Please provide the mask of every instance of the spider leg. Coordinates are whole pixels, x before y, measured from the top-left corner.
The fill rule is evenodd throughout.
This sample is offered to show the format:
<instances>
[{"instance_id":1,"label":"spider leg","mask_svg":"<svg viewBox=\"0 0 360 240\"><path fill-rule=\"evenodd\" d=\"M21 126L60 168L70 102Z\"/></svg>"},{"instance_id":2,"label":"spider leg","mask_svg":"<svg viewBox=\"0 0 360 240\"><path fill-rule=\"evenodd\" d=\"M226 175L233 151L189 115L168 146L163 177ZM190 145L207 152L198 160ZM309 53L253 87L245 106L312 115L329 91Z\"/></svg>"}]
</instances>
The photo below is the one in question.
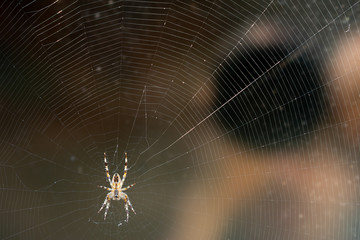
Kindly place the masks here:
<instances>
[{"instance_id":1,"label":"spider leg","mask_svg":"<svg viewBox=\"0 0 360 240\"><path fill-rule=\"evenodd\" d=\"M126 200L126 198L124 199L125 203L125 209L127 217L125 221L126 222L128 222L129 216L128 204Z\"/></svg>"},{"instance_id":2,"label":"spider leg","mask_svg":"<svg viewBox=\"0 0 360 240\"><path fill-rule=\"evenodd\" d=\"M127 214L126 222L128 222L129 217L129 213L128 206L130 206L133 212L136 214L135 210L134 210L130 201L127 195L125 194L124 198L125 206L126 216Z\"/></svg>"},{"instance_id":3,"label":"spider leg","mask_svg":"<svg viewBox=\"0 0 360 240\"><path fill-rule=\"evenodd\" d=\"M122 185L124 183L127 173L127 169L128 171L127 166L127 160L128 162L127 158L127 154L125 151L125 161L124 168L124 172L122 180Z\"/></svg>"},{"instance_id":4,"label":"spider leg","mask_svg":"<svg viewBox=\"0 0 360 240\"><path fill-rule=\"evenodd\" d=\"M106 173L107 180L110 184L111 186L110 173L109 175L108 162L106 156L106 152L104 152L104 162Z\"/></svg>"},{"instance_id":5,"label":"spider leg","mask_svg":"<svg viewBox=\"0 0 360 240\"><path fill-rule=\"evenodd\" d=\"M106 190L111 191L113 189L103 186L96 185L98 186L96 187L102 188Z\"/></svg>"},{"instance_id":6,"label":"spider leg","mask_svg":"<svg viewBox=\"0 0 360 240\"><path fill-rule=\"evenodd\" d=\"M124 195L124 200L126 205L130 205L131 208L135 215L136 213L127 195L127 194L124 193L125 197Z\"/></svg>"},{"instance_id":7,"label":"spider leg","mask_svg":"<svg viewBox=\"0 0 360 240\"><path fill-rule=\"evenodd\" d=\"M104 215L104 219L105 221L106 217L110 204L110 201L111 199L109 195L110 193L106 196L106 197L100 209L99 209L98 213L101 212L105 205L106 205L105 213Z\"/></svg>"},{"instance_id":8,"label":"spider leg","mask_svg":"<svg viewBox=\"0 0 360 240\"><path fill-rule=\"evenodd\" d=\"M107 200L108 201L107 197L106 197L101 207L98 212L98 213L101 212L101 211L106 204Z\"/></svg>"},{"instance_id":9,"label":"spider leg","mask_svg":"<svg viewBox=\"0 0 360 240\"><path fill-rule=\"evenodd\" d=\"M131 208L135 215L136 213L129 199L128 200L128 204L129 204Z\"/></svg>"},{"instance_id":10,"label":"spider leg","mask_svg":"<svg viewBox=\"0 0 360 240\"><path fill-rule=\"evenodd\" d=\"M121 189L121 191L125 191L129 189L135 185L137 184L135 183L132 184L126 187Z\"/></svg>"},{"instance_id":11,"label":"spider leg","mask_svg":"<svg viewBox=\"0 0 360 240\"><path fill-rule=\"evenodd\" d=\"M109 200L107 202L105 211L104 215L104 219L105 221L108 211L108 210L110 206L110 197Z\"/></svg>"}]
</instances>

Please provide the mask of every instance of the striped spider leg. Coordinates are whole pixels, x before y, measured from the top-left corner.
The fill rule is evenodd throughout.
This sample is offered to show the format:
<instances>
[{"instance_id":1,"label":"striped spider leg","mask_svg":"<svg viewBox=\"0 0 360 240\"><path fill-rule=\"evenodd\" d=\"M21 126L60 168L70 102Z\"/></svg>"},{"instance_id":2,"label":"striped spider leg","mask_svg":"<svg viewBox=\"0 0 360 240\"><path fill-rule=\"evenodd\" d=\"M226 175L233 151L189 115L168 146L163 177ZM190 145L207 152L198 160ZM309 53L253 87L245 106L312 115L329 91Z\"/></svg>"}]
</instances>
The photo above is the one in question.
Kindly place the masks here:
<instances>
[{"instance_id":1,"label":"striped spider leg","mask_svg":"<svg viewBox=\"0 0 360 240\"><path fill-rule=\"evenodd\" d=\"M127 153L125 153L125 160L124 173L122 179L120 179L120 175L117 173L114 174L111 181L108 166L108 162L106 156L106 152L104 152L104 162L106 174L107 181L109 182L111 188L103 186L99 186L97 187L102 188L109 191L101 207L97 213L101 212L104 207L105 207L104 219L105 220L109 209L111 200L119 200L123 199L125 203L125 209L127 216L126 220L124 221L128 222L129 216L129 209L128 211L129 206L130 206L135 215L136 213L129 199L128 195L123 192L127 190L134 186L137 183L134 183L124 188L123 189L123 185L125 181L127 173Z\"/></svg>"}]
</instances>

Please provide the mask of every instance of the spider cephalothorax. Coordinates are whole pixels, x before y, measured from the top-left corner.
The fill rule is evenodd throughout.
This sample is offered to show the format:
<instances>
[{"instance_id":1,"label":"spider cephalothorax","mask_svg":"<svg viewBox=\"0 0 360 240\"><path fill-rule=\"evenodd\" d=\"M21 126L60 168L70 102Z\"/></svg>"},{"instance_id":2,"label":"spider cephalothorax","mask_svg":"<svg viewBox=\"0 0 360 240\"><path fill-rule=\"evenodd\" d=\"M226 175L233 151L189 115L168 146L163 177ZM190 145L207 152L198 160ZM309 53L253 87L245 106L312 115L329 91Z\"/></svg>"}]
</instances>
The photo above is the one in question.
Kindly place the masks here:
<instances>
[{"instance_id":1,"label":"spider cephalothorax","mask_svg":"<svg viewBox=\"0 0 360 240\"><path fill-rule=\"evenodd\" d=\"M121 179L120 180L120 175L117 173L114 174L111 181L110 177L106 155L105 151L104 153L104 162L106 173L107 180L110 184L111 188L110 188L103 186L99 186L97 187L105 189L109 191L110 191L107 195L98 213L106 206L104 216L104 220L106 219L107 213L110 206L110 201L113 200L119 200L123 199L125 203L125 209L127 216L126 220L125 221L127 222L129 218L129 212L128 207L130 206L133 212L136 214L136 213L128 197L124 192L125 191L129 189L136 184L134 183L124 188L122 188L124 182L126 178L127 172L127 153L125 153L125 162L123 178Z\"/></svg>"}]
</instances>

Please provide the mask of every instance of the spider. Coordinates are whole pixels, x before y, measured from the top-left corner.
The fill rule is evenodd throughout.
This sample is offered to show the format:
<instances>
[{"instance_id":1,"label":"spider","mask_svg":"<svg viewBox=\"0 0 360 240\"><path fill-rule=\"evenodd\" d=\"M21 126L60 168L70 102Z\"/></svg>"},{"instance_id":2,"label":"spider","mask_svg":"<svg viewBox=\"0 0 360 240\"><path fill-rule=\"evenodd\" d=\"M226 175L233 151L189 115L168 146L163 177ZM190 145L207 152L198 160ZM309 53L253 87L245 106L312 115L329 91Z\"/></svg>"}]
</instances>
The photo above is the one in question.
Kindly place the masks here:
<instances>
[{"instance_id":1,"label":"spider","mask_svg":"<svg viewBox=\"0 0 360 240\"><path fill-rule=\"evenodd\" d=\"M115 173L112 178L112 180L110 180L110 176L109 172L107 159L106 156L106 152L104 152L104 162L106 173L107 180L110 184L111 188L110 188L103 186L99 186L97 187L105 189L109 191L110 191L107 195L98 213L103 209L106 204L106 206L104 216L104 220L106 219L107 213L110 206L110 201L113 200L119 200L123 199L125 203L125 209L127 216L126 220L124 221L128 222L129 217L129 213L128 206L130 206L133 212L136 214L136 213L129 199L127 194L123 192L127 190L134 186L137 183L134 183L124 188L122 188L124 182L127 174L127 154L125 151L125 162L123 178L121 180L118 173Z\"/></svg>"}]
</instances>

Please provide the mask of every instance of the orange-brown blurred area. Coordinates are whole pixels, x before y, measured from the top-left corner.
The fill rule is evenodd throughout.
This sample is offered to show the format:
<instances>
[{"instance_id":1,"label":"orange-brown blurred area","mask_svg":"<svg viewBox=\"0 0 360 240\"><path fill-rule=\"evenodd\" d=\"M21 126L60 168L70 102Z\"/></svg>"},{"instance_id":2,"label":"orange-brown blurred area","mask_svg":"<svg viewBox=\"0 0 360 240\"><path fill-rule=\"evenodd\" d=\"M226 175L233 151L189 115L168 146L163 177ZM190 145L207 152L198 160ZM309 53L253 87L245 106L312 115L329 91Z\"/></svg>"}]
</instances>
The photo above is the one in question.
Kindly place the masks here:
<instances>
[{"instance_id":1,"label":"orange-brown blurred area","mask_svg":"<svg viewBox=\"0 0 360 240\"><path fill-rule=\"evenodd\" d=\"M6 1L0 4L0 239L7 239L219 239L277 239L282 240L359 239L359 162L360 35L358 26L360 4L357 0L335 1L213 1L43 0ZM127 152L129 169L124 186L136 183L127 193L137 214L131 213L127 224L124 201L112 200L106 220L103 212L98 212L108 192L96 186L109 186L104 168L104 151L108 156L110 176L118 172L122 178L124 169L124 153Z\"/></svg>"}]
</instances>

